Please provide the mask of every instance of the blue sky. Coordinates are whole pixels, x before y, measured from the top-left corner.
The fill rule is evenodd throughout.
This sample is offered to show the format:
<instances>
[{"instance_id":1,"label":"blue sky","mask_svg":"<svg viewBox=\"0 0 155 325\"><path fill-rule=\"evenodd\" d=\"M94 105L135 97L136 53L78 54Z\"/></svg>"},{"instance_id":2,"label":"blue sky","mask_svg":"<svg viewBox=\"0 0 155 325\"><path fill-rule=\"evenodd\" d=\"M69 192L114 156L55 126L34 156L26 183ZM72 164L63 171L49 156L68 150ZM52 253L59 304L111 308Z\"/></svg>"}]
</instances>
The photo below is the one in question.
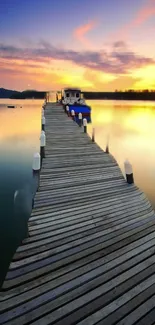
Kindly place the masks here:
<instances>
[{"instance_id":1,"label":"blue sky","mask_svg":"<svg viewBox=\"0 0 155 325\"><path fill-rule=\"evenodd\" d=\"M120 87L122 87L124 77L129 81L125 85L136 87L142 86L148 82L148 69L146 73L143 68L153 64L155 47L153 42L155 25L155 0L136 0L132 1L124 0L81 0L77 1L73 0L26 0L5 0L5 2L1 1L0 8L0 69L1 75L0 82L0 86L14 86L15 88L24 87L31 82L32 85L40 88L45 86L48 87L49 73L51 70L51 78L55 78L56 82L56 88L59 83L65 86L71 85L80 82L87 88L96 89L99 85L105 87L105 83L108 79L108 88L115 87L115 79L121 79ZM114 53L113 47L115 42L121 42L125 45L117 47L117 51L122 52L121 56ZM111 64L116 63L120 69L120 73ZM152 73L150 86L153 87L154 80ZM98 62L89 62L93 58L97 58ZM38 66L38 80L33 75L37 75L37 70L36 61ZM42 47L46 47L46 53L41 52ZM23 77L23 82L19 83L18 78ZM61 70L61 74L55 71L53 75L53 70ZM37 54L33 52L33 48L37 49ZM140 77L141 85L137 84ZM91 75L88 81L86 75ZM142 80L146 74L147 80ZM86 61L87 53L88 52L88 63ZM42 78L43 73L45 77L44 82ZM92 82L92 75L96 82ZM72 74L75 69L75 76ZM12 45L15 49L10 49ZM67 71L63 75L63 70ZM76 52L71 54L69 51ZM44 46L45 42L49 44ZM143 69L143 71L137 69Z\"/></svg>"},{"instance_id":2,"label":"blue sky","mask_svg":"<svg viewBox=\"0 0 155 325\"><path fill-rule=\"evenodd\" d=\"M4 41L22 39L30 38L32 40L37 40L43 38L55 43L56 42L69 39L73 29L90 20L96 19L103 34L98 36L101 37L106 33L114 30L114 28L118 28L132 18L140 6L144 4L145 0L134 0L132 6L130 1L126 0L78 0L80 1L72 0L26 0L6 0L5 2L1 2L0 7L0 39ZM96 35L97 31L93 33Z\"/></svg>"}]
</instances>

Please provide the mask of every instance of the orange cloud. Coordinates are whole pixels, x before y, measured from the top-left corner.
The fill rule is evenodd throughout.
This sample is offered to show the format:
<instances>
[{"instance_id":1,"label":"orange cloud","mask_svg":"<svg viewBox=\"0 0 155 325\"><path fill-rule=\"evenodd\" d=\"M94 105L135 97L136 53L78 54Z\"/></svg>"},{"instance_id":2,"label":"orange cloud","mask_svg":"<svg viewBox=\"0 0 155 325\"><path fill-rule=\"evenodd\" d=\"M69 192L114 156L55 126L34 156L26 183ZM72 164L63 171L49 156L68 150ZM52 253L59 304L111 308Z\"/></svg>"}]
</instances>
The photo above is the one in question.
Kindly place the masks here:
<instances>
[{"instance_id":1,"label":"orange cloud","mask_svg":"<svg viewBox=\"0 0 155 325\"><path fill-rule=\"evenodd\" d=\"M117 39L126 40L130 33L137 28L146 22L147 20L155 15L155 0L147 0L145 5L138 10L134 18L128 23L124 26L123 26L118 30L110 35L110 39L112 40Z\"/></svg>"},{"instance_id":2,"label":"orange cloud","mask_svg":"<svg viewBox=\"0 0 155 325\"><path fill-rule=\"evenodd\" d=\"M88 23L78 27L78 28L75 29L74 33L74 37L79 41L86 46L91 46L91 42L87 39L87 33L93 29L97 26L97 22L96 21L92 21Z\"/></svg>"},{"instance_id":3,"label":"orange cloud","mask_svg":"<svg viewBox=\"0 0 155 325\"><path fill-rule=\"evenodd\" d=\"M134 20L131 22L131 26L136 27L134 26L138 26L144 23L151 17L155 15L155 0L151 0L147 1L147 4L138 11L136 16Z\"/></svg>"}]
</instances>

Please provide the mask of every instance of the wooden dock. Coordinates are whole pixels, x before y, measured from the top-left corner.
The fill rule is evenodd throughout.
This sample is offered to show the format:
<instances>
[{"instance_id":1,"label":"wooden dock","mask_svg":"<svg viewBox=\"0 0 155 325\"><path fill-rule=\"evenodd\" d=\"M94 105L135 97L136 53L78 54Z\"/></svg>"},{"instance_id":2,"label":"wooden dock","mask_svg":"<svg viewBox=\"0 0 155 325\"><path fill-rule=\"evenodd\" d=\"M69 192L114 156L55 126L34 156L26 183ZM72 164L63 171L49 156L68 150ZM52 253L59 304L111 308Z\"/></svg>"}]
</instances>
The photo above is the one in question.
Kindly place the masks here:
<instances>
[{"instance_id":1,"label":"wooden dock","mask_svg":"<svg viewBox=\"0 0 155 325\"><path fill-rule=\"evenodd\" d=\"M76 324L81 325L110 325L114 324L125 325L154 325L155 314L155 213L145 196L135 185L128 185L121 172L114 158L102 151L98 145L93 143L88 135L74 122L65 114L61 106L48 103L45 111L46 121L46 157L43 161L40 178L40 186L35 198L35 205L29 223L29 236L17 250L12 261L0 294L0 324L15 325L47 325L51 324L62 325Z\"/></svg>"}]
</instances>

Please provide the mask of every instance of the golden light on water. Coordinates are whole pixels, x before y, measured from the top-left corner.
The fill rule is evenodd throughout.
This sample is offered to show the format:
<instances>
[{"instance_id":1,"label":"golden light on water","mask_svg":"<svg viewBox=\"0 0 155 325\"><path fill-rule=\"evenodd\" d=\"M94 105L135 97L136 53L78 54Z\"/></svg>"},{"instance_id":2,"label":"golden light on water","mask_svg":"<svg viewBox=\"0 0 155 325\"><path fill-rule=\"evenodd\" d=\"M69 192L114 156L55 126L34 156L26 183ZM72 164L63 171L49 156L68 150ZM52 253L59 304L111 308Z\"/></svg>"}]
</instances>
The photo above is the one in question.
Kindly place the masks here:
<instances>
[{"instance_id":1,"label":"golden light on water","mask_svg":"<svg viewBox=\"0 0 155 325\"><path fill-rule=\"evenodd\" d=\"M7 104L0 112L0 127L1 131L0 136L0 141L5 138L9 136L20 135L22 136L33 132L34 133L38 132L38 126L40 123L40 119L41 113L40 100L38 104L37 105L36 101L28 101L27 105L24 101L19 101L21 102L15 101L11 100L13 101L8 101L8 105L14 105L15 103L15 108L7 108Z\"/></svg>"},{"instance_id":2,"label":"golden light on water","mask_svg":"<svg viewBox=\"0 0 155 325\"><path fill-rule=\"evenodd\" d=\"M125 128L134 130L142 134L143 135L145 134L146 137L150 137L150 134L155 135L155 110L152 108L141 108L143 109L133 107L131 110L130 114L125 118L124 125Z\"/></svg>"},{"instance_id":3,"label":"golden light on water","mask_svg":"<svg viewBox=\"0 0 155 325\"><path fill-rule=\"evenodd\" d=\"M105 101L90 101L89 104L92 108L92 125L89 125L88 130L91 137L92 129L95 126L95 133L96 141L104 151L109 137L109 146L110 152L116 159L124 174L124 162L127 157L129 159L133 167L136 184L155 202L155 147L154 143L155 135L155 108L153 102L147 102Z\"/></svg>"},{"instance_id":4,"label":"golden light on water","mask_svg":"<svg viewBox=\"0 0 155 325\"><path fill-rule=\"evenodd\" d=\"M111 154L115 157L124 174L124 162L127 157L133 166L135 182L148 196L152 202L155 202L155 147L154 143L155 135L155 106L153 102L144 102L110 101L104 100L106 101L86 101L92 108L92 124L88 124L88 132L91 137L92 129L95 126L95 140L104 151L108 140L109 140L109 149ZM17 109L6 108L6 107L0 110L0 126L1 130L0 137L0 145L2 150L4 149L9 155L13 154L15 149L17 148L23 152L26 158L27 150L39 150L39 138L41 127L41 101L29 101L11 101L7 103L17 105ZM53 91L50 100L55 101L55 93Z\"/></svg>"},{"instance_id":5,"label":"golden light on water","mask_svg":"<svg viewBox=\"0 0 155 325\"><path fill-rule=\"evenodd\" d=\"M5 104L2 109L2 102L0 109L0 146L3 157L2 157L7 163L12 160L16 155L16 151L20 155L20 159L28 160L32 156L33 158L33 153L38 151L40 143L39 139L41 127L41 107L43 101L31 100L26 100L21 101L17 100L2 100ZM15 108L7 108L7 105L15 105Z\"/></svg>"}]
</instances>

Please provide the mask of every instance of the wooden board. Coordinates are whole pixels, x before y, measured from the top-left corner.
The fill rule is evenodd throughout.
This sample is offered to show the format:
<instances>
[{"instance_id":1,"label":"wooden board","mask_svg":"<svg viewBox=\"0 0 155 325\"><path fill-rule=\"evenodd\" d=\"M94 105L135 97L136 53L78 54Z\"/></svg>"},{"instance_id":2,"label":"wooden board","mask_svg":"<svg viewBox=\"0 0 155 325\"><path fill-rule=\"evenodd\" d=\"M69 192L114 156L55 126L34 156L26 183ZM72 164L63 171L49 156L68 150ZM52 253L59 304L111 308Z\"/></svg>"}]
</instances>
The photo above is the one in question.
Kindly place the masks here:
<instances>
[{"instance_id":1,"label":"wooden board","mask_svg":"<svg viewBox=\"0 0 155 325\"><path fill-rule=\"evenodd\" d=\"M40 177L40 186L35 198L35 205L28 226L30 235L17 250L10 265L7 275L0 293L0 324L15 325L46 325L50 324L63 325L77 324L82 325L142 324L153 325L155 301L155 215L154 210L145 196L136 186L127 184L113 156L105 153L97 144L93 143L88 135L64 113L61 105L47 104L45 111L46 121L46 157L43 161Z\"/></svg>"}]
</instances>

